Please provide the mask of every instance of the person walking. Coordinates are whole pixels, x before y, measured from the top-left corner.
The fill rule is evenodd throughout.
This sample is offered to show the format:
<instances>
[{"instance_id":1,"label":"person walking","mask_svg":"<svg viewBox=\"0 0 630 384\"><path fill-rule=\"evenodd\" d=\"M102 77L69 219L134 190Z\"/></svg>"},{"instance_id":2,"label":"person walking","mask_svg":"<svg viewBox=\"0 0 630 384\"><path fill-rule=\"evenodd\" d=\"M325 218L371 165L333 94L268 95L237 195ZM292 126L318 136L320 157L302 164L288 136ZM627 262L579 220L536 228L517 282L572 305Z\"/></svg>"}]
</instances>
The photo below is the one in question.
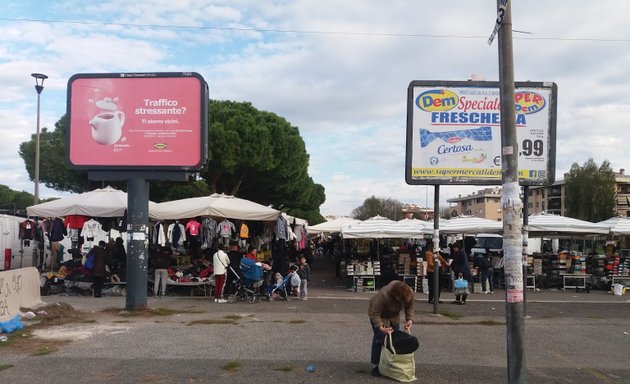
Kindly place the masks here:
<instances>
[{"instance_id":1,"label":"person walking","mask_svg":"<svg viewBox=\"0 0 630 384\"><path fill-rule=\"evenodd\" d=\"M433 241L428 241L425 247L425 260L427 263L428 292L428 304L434 304L434 296L435 266L433 248ZM441 288L439 276L439 268L443 266L447 266L448 262L438 253L438 277L437 286L438 284L437 298L439 303L443 302L440 300Z\"/></svg>"},{"instance_id":2,"label":"person walking","mask_svg":"<svg viewBox=\"0 0 630 384\"><path fill-rule=\"evenodd\" d=\"M307 296L308 282L310 278L310 274L311 272L309 264L306 262L306 258L303 254L299 259L300 263L298 267L297 273L300 278L300 288L299 286L300 298L302 300L308 300Z\"/></svg>"},{"instance_id":3,"label":"person walking","mask_svg":"<svg viewBox=\"0 0 630 384\"><path fill-rule=\"evenodd\" d=\"M462 247L460 243L456 242L453 246L453 254L452 269L456 278L461 273L464 279L468 281L472 285L472 275L469 264L468 257Z\"/></svg>"},{"instance_id":4,"label":"person walking","mask_svg":"<svg viewBox=\"0 0 630 384\"><path fill-rule=\"evenodd\" d=\"M221 303L225 303L228 301L222 298L223 294L224 284L225 286L227 268L230 262L228 255L224 251L224 245L220 243L216 252L213 256L213 272L215 279L214 297L215 296L214 302Z\"/></svg>"},{"instance_id":5,"label":"person walking","mask_svg":"<svg viewBox=\"0 0 630 384\"><path fill-rule=\"evenodd\" d=\"M457 277L457 278L454 282L454 293L456 298L453 304L464 305L466 304L466 300L469 293L468 285L468 281L463 278L463 274L464 273L460 272Z\"/></svg>"},{"instance_id":6,"label":"person walking","mask_svg":"<svg viewBox=\"0 0 630 384\"><path fill-rule=\"evenodd\" d=\"M401 312L404 312L405 320L404 327L405 331L410 331L413 322L414 308L414 292L408 285L403 282L398 280L394 280L379 290L377 294L372 297L369 302L368 313L373 332L373 336L371 350L371 362L373 365L372 376L380 376L378 365L380 360L381 350L386 335L391 333L396 329L400 329L400 324Z\"/></svg>"}]
</instances>

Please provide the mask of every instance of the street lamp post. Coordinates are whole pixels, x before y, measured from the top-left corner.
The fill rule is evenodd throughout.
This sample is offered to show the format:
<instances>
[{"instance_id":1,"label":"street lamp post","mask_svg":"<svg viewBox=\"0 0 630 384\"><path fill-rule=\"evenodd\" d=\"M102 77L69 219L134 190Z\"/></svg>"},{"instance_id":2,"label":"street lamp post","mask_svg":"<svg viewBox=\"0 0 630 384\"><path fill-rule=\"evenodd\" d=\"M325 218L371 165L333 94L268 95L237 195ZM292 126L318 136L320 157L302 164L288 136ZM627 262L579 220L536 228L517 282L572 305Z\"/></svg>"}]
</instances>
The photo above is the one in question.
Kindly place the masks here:
<instances>
[{"instance_id":1,"label":"street lamp post","mask_svg":"<svg viewBox=\"0 0 630 384\"><path fill-rule=\"evenodd\" d=\"M37 117L36 140L35 159L34 182L34 204L39 204L39 177L40 155L40 95L44 88L43 86L44 80L48 78L48 76L40 73L32 73L31 76L35 78L36 83L35 88L37 92Z\"/></svg>"}]
</instances>

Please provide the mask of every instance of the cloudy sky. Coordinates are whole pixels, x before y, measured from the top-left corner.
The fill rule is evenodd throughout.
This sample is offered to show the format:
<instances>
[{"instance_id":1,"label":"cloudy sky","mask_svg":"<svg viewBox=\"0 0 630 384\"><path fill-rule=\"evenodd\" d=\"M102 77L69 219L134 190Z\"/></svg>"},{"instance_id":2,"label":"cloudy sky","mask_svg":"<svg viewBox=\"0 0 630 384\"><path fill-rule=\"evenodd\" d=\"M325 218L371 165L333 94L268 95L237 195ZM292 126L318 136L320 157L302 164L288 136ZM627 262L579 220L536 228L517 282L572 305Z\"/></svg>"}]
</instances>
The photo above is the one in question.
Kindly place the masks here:
<instances>
[{"instance_id":1,"label":"cloudy sky","mask_svg":"<svg viewBox=\"0 0 630 384\"><path fill-rule=\"evenodd\" d=\"M433 187L407 185L404 180L407 88L411 80L466 80L476 73L492 81L498 80L498 54L496 41L491 47L486 44L496 17L496 0L410 1L342 0L332 1L298 0L254 1L238 0L68 1L6 0L0 18L0 134L4 145L0 155L0 184L33 193L33 185L18 154L19 145L36 131L36 93L31 72L48 74L41 103L41 126L51 128L65 112L67 80L75 73L195 71L208 81L212 99L248 101L259 109L277 113L299 128L310 156L310 176L325 187L327 199L320 211L325 215L347 215L371 195L433 207ZM630 96L630 31L627 27L630 8L625 0L512 0L513 30L527 32L514 34L515 80L550 81L558 84L558 101L556 174L560 177L575 162L610 160L613 169L630 168ZM446 205L446 199L482 188L469 186L442 186L441 205ZM61 195L42 186L42 198Z\"/></svg>"}]
</instances>

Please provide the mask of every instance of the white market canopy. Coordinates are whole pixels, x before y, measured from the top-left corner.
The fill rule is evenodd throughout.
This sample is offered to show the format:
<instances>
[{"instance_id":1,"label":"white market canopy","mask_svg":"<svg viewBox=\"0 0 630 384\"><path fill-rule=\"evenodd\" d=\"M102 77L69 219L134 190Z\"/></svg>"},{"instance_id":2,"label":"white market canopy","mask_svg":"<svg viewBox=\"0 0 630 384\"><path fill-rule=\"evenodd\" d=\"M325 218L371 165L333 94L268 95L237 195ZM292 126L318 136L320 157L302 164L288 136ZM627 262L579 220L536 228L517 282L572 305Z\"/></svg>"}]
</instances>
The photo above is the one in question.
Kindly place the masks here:
<instances>
[{"instance_id":1,"label":"white market canopy","mask_svg":"<svg viewBox=\"0 0 630 384\"><path fill-rule=\"evenodd\" d=\"M108 187L87 192L68 196L55 200L27 207L27 216L48 217L60 217L70 215L81 215L93 217L123 217L127 208L127 193L108 186ZM155 203L149 201L149 211Z\"/></svg>"},{"instance_id":2,"label":"white market canopy","mask_svg":"<svg viewBox=\"0 0 630 384\"><path fill-rule=\"evenodd\" d=\"M267 221L274 221L278 219L280 211L274 209L251 201L224 194L211 194L213 195L171 201L167 202L157 203L150 207L150 216L158 220L172 220L206 216L221 217L240 220Z\"/></svg>"},{"instance_id":3,"label":"white market canopy","mask_svg":"<svg viewBox=\"0 0 630 384\"><path fill-rule=\"evenodd\" d=\"M490 233L503 233L503 224L501 221L497 221L471 216L460 216L444 221L445 222L440 221L440 227L439 229L440 233L451 234L467 234Z\"/></svg>"},{"instance_id":4,"label":"white market canopy","mask_svg":"<svg viewBox=\"0 0 630 384\"><path fill-rule=\"evenodd\" d=\"M528 232L539 232L548 234L552 233L575 234L591 234L593 235L598 234L602 235L609 234L610 230L609 226L598 223L593 223L573 218L541 212L528 216Z\"/></svg>"},{"instance_id":5,"label":"white market canopy","mask_svg":"<svg viewBox=\"0 0 630 384\"><path fill-rule=\"evenodd\" d=\"M630 235L630 218L623 216L618 216L599 222L598 224L604 225L610 228L610 233L617 235Z\"/></svg>"},{"instance_id":6,"label":"white market canopy","mask_svg":"<svg viewBox=\"0 0 630 384\"><path fill-rule=\"evenodd\" d=\"M305 219L300 218L286 214L287 213L282 212L282 216L286 219L289 224L293 224L298 225L308 226L308 221Z\"/></svg>"},{"instance_id":7,"label":"white market canopy","mask_svg":"<svg viewBox=\"0 0 630 384\"><path fill-rule=\"evenodd\" d=\"M380 216L376 216L369 219L342 227L341 231L342 237L346 239L357 238L368 238L377 239L398 238L402 239L415 238L420 238L424 236L423 228L419 225L411 225L394 221Z\"/></svg>"},{"instance_id":8,"label":"white market canopy","mask_svg":"<svg viewBox=\"0 0 630 384\"><path fill-rule=\"evenodd\" d=\"M340 233L342 228L342 227L360 222L360 220L355 219L347 217L340 217L333 220L314 225L307 228L307 232L310 234L327 233Z\"/></svg>"}]
</instances>

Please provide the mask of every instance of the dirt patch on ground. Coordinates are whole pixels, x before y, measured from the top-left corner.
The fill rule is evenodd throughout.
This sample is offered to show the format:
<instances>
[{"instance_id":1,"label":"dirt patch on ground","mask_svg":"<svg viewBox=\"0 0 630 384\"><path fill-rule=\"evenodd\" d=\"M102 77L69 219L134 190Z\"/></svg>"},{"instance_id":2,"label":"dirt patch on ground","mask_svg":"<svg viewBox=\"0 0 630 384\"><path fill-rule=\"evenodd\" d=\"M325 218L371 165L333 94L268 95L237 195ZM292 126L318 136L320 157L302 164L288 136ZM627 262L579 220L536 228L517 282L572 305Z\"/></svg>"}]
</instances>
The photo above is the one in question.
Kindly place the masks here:
<instances>
[{"instance_id":1,"label":"dirt patch on ground","mask_svg":"<svg viewBox=\"0 0 630 384\"><path fill-rule=\"evenodd\" d=\"M203 311L192 309L183 309L155 308L150 308L141 308L130 311L131 310L123 310L115 308L109 308L102 310L102 312L111 315L125 317L147 317L164 316L168 316L180 314L196 314L203 313Z\"/></svg>"},{"instance_id":2,"label":"dirt patch on ground","mask_svg":"<svg viewBox=\"0 0 630 384\"><path fill-rule=\"evenodd\" d=\"M5 342L0 342L0 353L4 353L8 351L33 355L42 355L55 352L61 346L68 344L69 340L49 340L40 338L34 335L34 332L56 326L73 323L88 323L95 322L93 315L78 311L68 304L62 303L54 303L34 309L28 308L21 308L22 313L32 312L37 315L29 320L23 320L24 325L24 329L8 334L4 334L7 338Z\"/></svg>"}]
</instances>

